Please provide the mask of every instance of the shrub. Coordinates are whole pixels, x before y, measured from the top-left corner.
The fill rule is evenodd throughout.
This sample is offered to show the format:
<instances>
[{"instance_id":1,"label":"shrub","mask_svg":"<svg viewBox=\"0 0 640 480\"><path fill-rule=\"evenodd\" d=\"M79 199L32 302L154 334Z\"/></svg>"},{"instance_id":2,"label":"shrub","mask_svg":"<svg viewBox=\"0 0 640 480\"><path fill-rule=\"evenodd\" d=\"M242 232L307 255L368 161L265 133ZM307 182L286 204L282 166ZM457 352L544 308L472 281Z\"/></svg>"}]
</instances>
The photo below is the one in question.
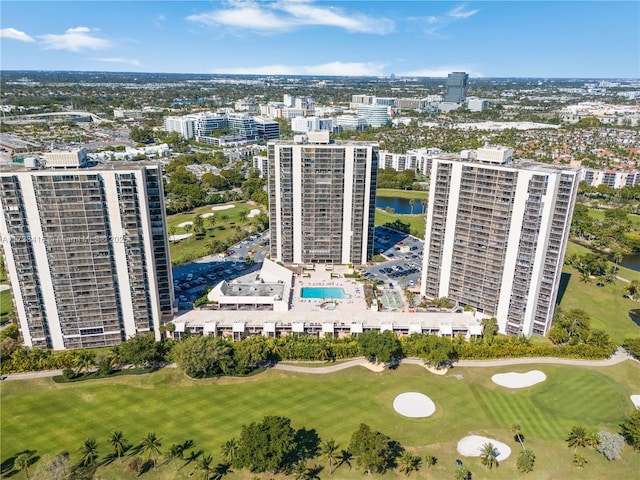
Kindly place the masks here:
<instances>
[{"instance_id":1,"label":"shrub","mask_svg":"<svg viewBox=\"0 0 640 480\"><path fill-rule=\"evenodd\" d=\"M619 434L614 434L602 431L598 433L600 441L596 448L596 450L604 455L609 460L613 460L620 457L624 444L624 437Z\"/></svg>"}]
</instances>

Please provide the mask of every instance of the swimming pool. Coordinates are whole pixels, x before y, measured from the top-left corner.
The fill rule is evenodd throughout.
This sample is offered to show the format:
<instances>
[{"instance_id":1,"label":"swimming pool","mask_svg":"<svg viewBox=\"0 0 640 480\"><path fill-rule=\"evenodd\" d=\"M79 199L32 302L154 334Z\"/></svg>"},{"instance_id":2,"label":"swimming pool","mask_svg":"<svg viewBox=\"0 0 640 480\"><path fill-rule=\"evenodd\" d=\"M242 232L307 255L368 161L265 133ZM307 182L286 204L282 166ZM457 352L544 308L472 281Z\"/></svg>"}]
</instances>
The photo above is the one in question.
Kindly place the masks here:
<instances>
[{"instance_id":1,"label":"swimming pool","mask_svg":"<svg viewBox=\"0 0 640 480\"><path fill-rule=\"evenodd\" d=\"M337 287L303 287L301 290L301 298L310 299L346 299L352 297L344 292L343 288Z\"/></svg>"}]
</instances>

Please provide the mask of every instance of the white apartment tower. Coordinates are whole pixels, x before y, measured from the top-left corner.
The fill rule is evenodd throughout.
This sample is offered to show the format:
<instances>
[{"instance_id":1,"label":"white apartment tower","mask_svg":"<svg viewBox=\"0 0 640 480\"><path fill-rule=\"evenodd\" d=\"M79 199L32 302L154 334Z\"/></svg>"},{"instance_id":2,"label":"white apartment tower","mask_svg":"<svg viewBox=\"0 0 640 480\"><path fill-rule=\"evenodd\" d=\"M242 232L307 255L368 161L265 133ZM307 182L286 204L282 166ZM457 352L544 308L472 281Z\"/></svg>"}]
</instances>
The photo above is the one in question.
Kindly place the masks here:
<instances>
[{"instance_id":1,"label":"white apartment tower","mask_svg":"<svg viewBox=\"0 0 640 480\"><path fill-rule=\"evenodd\" d=\"M373 242L378 153L378 145L372 142L329 142L329 132L311 132L306 136L298 135L294 141L268 142L269 172L269 181L268 185L271 233L271 259L287 264L312 263L365 264L373 255Z\"/></svg>"},{"instance_id":2,"label":"white apartment tower","mask_svg":"<svg viewBox=\"0 0 640 480\"><path fill-rule=\"evenodd\" d=\"M517 335L545 335L551 326L578 183L578 170L525 161L513 162L512 149L501 147L484 147L475 152L463 152L462 157L456 159L437 157L432 159L422 276L421 295L429 297L445 297L476 309L481 315L497 317L500 332Z\"/></svg>"},{"instance_id":3,"label":"white apartment tower","mask_svg":"<svg viewBox=\"0 0 640 480\"><path fill-rule=\"evenodd\" d=\"M109 167L27 170L13 166L0 168L0 234L18 317L20 329L26 346L52 348L56 350L111 346L139 333L154 332L158 340L161 321L172 316L173 289L166 231L161 169L157 164L113 164Z\"/></svg>"}]
</instances>

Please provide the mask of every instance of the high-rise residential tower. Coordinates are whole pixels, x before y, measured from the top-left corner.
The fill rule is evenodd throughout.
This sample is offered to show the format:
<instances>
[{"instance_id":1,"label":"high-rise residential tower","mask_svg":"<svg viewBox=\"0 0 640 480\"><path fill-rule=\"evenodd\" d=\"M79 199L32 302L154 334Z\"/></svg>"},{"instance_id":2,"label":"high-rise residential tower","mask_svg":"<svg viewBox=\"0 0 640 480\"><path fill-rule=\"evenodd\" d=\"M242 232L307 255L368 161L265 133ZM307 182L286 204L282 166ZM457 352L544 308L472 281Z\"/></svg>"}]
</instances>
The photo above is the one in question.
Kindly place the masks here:
<instances>
[{"instance_id":1,"label":"high-rise residential tower","mask_svg":"<svg viewBox=\"0 0 640 480\"><path fill-rule=\"evenodd\" d=\"M500 331L507 334L545 335L551 326L578 183L578 170L525 161L513 161L511 148L485 146L476 152L463 152L460 159L442 158L432 159L421 290L421 295L429 297L445 297L476 309L480 314L497 317Z\"/></svg>"},{"instance_id":2,"label":"high-rise residential tower","mask_svg":"<svg viewBox=\"0 0 640 480\"><path fill-rule=\"evenodd\" d=\"M449 74L445 84L446 88L444 102L455 103L461 104L465 102L467 90L468 74L461 72L454 72Z\"/></svg>"},{"instance_id":3,"label":"high-rise residential tower","mask_svg":"<svg viewBox=\"0 0 640 480\"><path fill-rule=\"evenodd\" d=\"M328 132L309 132L308 136L297 136L294 141L268 142L269 174L268 186L271 234L271 259L287 264L302 263L364 264L373 255L373 238L378 155L378 145L371 142L330 142Z\"/></svg>"},{"instance_id":4,"label":"high-rise residential tower","mask_svg":"<svg viewBox=\"0 0 640 480\"><path fill-rule=\"evenodd\" d=\"M12 166L0 168L0 233L21 332L27 346L50 348L58 350L116 345L134 334L152 332L159 338L160 322L172 315L173 290L166 229L161 169L158 164L136 164L126 163L100 167L27 170L23 167Z\"/></svg>"}]
</instances>

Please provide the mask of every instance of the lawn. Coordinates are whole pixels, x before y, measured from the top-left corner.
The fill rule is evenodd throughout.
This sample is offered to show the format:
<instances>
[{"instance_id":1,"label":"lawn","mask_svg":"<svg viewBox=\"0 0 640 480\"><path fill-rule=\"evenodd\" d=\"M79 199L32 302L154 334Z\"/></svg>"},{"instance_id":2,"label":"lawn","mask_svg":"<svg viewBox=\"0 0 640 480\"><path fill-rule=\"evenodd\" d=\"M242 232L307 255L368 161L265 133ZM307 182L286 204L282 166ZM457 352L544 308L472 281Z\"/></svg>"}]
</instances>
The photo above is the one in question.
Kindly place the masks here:
<instances>
[{"instance_id":1,"label":"lawn","mask_svg":"<svg viewBox=\"0 0 640 480\"><path fill-rule=\"evenodd\" d=\"M535 471L525 476L530 479L575 478L629 478L629 472L640 470L640 455L626 446L622 459L610 462L592 450L581 450L590 463L581 471L571 464L573 453L564 440L572 426L580 424L594 430L618 431L618 425L633 408L628 395L640 393L640 364L628 361L615 367L591 368L546 365L491 368L454 368L445 376L434 376L420 366L402 365L398 369L377 374L359 367L328 375L305 375L270 370L249 378L194 381L186 378L178 369L166 369L149 375L108 379L61 385L48 379L2 382L1 452L4 469L18 452L29 449L39 456L55 453L63 449L70 451L72 462L78 462L78 448L86 437L96 437L101 459L111 451L106 441L110 431L120 428L128 440L136 445L147 432L154 431L161 439L163 452L172 444L193 440L195 450L214 455L214 462L220 462L220 447L226 440L238 436L242 425L269 415L284 415L290 417L295 428L315 429L322 439L335 439L341 448L345 448L353 431L363 422L388 435L417 455L433 454L439 459L437 465L429 470L423 467L413 478L453 478L455 458L461 458L472 471L474 479L512 479L519 475L515 468L518 446L508 428L514 422L521 424L526 443L536 454ZM512 456L501 463L500 468L488 471L477 458L462 458L454 449L459 439L471 433L492 437L511 446ZM396 414L391 406L396 394L415 390L430 395L436 406L436 414L426 419L409 419ZM491 374L515 370L523 372L533 368L542 369L549 380L534 387L513 391L495 385L490 381ZM177 473L171 464L163 464L158 469L140 477L161 480L188 478L194 467L189 464ZM99 468L97 476L116 480L134 478L124 465L116 461ZM332 477L345 480L363 478L362 471L341 466ZM240 471L224 476L230 480L255 478L249 472ZM391 472L380 478L391 479L405 478L396 472ZM285 478L279 476L257 475L260 479ZM326 469L319 474L322 479L330 478ZM319 457L312 464L326 464ZM23 480L21 472L12 478Z\"/></svg>"},{"instance_id":2,"label":"lawn","mask_svg":"<svg viewBox=\"0 0 640 480\"><path fill-rule=\"evenodd\" d=\"M415 215L392 214L376 208L375 215L375 225L378 226L388 223L392 223L396 220L399 220L410 225L410 230L418 233L417 237L424 240L424 238L426 227L426 216L421 214Z\"/></svg>"},{"instance_id":3,"label":"lawn","mask_svg":"<svg viewBox=\"0 0 640 480\"><path fill-rule=\"evenodd\" d=\"M422 190L407 190L397 189L377 188L376 195L380 197L402 198L409 199L413 198L420 200L424 199L424 200L428 199L428 191Z\"/></svg>"},{"instance_id":4,"label":"lawn","mask_svg":"<svg viewBox=\"0 0 640 480\"><path fill-rule=\"evenodd\" d=\"M225 210L213 211L210 205L198 208L190 212L167 216L167 228L170 236L190 233L183 227L178 226L186 222L192 222L200 215L214 212L215 222L212 226L210 220L214 217L203 218L204 226L206 230L205 234L202 238L198 238L194 235L188 238L175 242L170 242L170 256L174 265L178 265L197 258L203 257L211 253L209 246L213 241L218 240L223 242L243 231L245 237L255 230L256 220L251 218L241 219L242 212L248 214L254 209L258 209L263 212L264 208L259 205L252 205L240 202L234 202L235 207ZM221 205L213 205L216 207Z\"/></svg>"},{"instance_id":5,"label":"lawn","mask_svg":"<svg viewBox=\"0 0 640 480\"><path fill-rule=\"evenodd\" d=\"M10 290L4 290L0 292L0 323L4 323L9 315L13 312L13 305L12 298Z\"/></svg>"},{"instance_id":6,"label":"lawn","mask_svg":"<svg viewBox=\"0 0 640 480\"><path fill-rule=\"evenodd\" d=\"M640 326L633 322L628 315L629 310L640 308L640 304L623 297L626 283L618 280L613 283L600 287L593 283L585 283L580 280L580 275L576 269L565 265L563 269L563 276L570 275L569 283L561 299L560 306L563 310L579 308L585 310L591 317L593 327L607 331L617 343L621 343L625 338L634 337L640 337ZM570 242L567 249L567 256L575 253L580 254L589 253L588 249ZM621 267L619 274L623 278L640 280L640 273Z\"/></svg>"},{"instance_id":7,"label":"lawn","mask_svg":"<svg viewBox=\"0 0 640 480\"><path fill-rule=\"evenodd\" d=\"M599 209L589 208L589 216L590 216L595 219L599 220L603 220L604 216L605 210ZM640 215L628 214L628 218L630 219L632 223L636 224L640 223Z\"/></svg>"}]
</instances>

